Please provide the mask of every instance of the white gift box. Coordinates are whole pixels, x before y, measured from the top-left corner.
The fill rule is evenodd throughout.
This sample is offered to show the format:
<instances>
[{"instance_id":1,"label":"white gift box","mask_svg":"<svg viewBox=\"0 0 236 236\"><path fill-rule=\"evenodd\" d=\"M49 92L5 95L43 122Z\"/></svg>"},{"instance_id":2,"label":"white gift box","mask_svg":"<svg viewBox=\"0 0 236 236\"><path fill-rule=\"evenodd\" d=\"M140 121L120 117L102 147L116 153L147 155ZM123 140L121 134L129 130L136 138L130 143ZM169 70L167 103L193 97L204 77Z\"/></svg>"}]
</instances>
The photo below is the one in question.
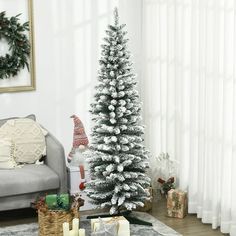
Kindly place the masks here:
<instances>
[{"instance_id":1,"label":"white gift box","mask_svg":"<svg viewBox=\"0 0 236 236\"><path fill-rule=\"evenodd\" d=\"M121 216L116 216L118 217L110 217L102 218L102 221L108 224L117 222L118 224L118 236L130 236L130 226L128 221L127 221L125 217ZM94 219L91 219L91 226L92 232L96 232L99 228L100 227L100 223L98 218Z\"/></svg>"}]
</instances>

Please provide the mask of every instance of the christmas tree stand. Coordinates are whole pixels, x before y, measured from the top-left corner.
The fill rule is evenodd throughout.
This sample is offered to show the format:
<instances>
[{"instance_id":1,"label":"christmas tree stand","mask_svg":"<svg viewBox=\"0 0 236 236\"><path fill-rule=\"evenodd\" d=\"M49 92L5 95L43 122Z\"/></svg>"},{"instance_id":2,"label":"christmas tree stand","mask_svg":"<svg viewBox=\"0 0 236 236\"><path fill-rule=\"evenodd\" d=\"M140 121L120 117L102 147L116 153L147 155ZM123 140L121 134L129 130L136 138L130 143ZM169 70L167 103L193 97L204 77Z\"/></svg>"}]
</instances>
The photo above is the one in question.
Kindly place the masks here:
<instances>
[{"instance_id":1,"label":"christmas tree stand","mask_svg":"<svg viewBox=\"0 0 236 236\"><path fill-rule=\"evenodd\" d=\"M131 211L123 211L121 212L113 215L107 214L103 214L87 216L87 219L91 219L100 218L98 217L103 218L110 217L123 216L128 220L130 224L136 224L141 225L152 226L152 223L145 221L139 219L130 215L133 212Z\"/></svg>"}]
</instances>

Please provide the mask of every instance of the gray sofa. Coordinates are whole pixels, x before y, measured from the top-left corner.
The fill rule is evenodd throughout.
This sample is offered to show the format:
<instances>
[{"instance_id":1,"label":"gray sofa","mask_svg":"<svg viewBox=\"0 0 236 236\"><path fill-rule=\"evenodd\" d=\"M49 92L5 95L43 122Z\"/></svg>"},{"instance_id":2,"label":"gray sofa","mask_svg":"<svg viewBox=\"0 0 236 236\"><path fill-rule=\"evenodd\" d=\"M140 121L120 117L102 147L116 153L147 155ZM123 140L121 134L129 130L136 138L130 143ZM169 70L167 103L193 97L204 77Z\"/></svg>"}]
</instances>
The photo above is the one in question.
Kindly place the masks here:
<instances>
[{"instance_id":1,"label":"gray sofa","mask_svg":"<svg viewBox=\"0 0 236 236\"><path fill-rule=\"evenodd\" d=\"M45 159L45 163L43 165L29 164L26 165L21 168L6 170L0 169L0 211L23 208L27 208L31 206L31 202L35 200L39 196L41 196L47 193L63 193L67 192L67 185L66 164L64 150L63 146L60 143L54 136L49 133L46 137L47 155ZM3 119L5 120L0 120L0 128L5 122L9 119ZM26 117L35 120L35 115L31 115Z\"/></svg>"}]
</instances>

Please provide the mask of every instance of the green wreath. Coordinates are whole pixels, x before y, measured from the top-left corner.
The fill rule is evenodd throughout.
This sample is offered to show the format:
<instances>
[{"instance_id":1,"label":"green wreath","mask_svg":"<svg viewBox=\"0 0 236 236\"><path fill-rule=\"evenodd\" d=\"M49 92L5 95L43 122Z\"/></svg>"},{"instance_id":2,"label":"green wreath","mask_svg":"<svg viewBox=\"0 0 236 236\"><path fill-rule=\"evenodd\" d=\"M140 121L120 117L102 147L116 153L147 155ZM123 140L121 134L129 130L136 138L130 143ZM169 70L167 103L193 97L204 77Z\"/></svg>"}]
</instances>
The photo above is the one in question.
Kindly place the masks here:
<instances>
[{"instance_id":1,"label":"green wreath","mask_svg":"<svg viewBox=\"0 0 236 236\"><path fill-rule=\"evenodd\" d=\"M26 67L29 70L28 58L30 54L30 44L29 40L25 34L25 31L29 31L29 22L25 22L24 24L19 23L19 15L9 18L5 17L5 12L0 12L0 39L5 38L8 42L10 54L8 53L4 56L0 56L0 79L6 79L12 76L17 75L20 70Z\"/></svg>"}]
</instances>

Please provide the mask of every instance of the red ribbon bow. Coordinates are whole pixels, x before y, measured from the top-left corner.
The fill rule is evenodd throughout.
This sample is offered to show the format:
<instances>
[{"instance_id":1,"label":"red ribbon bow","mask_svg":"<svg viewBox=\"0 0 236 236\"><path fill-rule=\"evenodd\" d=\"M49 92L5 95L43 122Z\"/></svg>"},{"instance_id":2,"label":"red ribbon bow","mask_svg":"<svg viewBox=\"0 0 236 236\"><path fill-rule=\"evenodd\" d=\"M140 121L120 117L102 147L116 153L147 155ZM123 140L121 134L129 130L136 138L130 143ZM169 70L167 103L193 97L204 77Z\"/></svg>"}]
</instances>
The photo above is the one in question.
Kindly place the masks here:
<instances>
[{"instance_id":1,"label":"red ribbon bow","mask_svg":"<svg viewBox=\"0 0 236 236\"><path fill-rule=\"evenodd\" d=\"M167 182L168 183L174 183L174 177L171 177L166 181L161 178L157 178L159 179L157 181L161 184L163 184Z\"/></svg>"}]
</instances>

